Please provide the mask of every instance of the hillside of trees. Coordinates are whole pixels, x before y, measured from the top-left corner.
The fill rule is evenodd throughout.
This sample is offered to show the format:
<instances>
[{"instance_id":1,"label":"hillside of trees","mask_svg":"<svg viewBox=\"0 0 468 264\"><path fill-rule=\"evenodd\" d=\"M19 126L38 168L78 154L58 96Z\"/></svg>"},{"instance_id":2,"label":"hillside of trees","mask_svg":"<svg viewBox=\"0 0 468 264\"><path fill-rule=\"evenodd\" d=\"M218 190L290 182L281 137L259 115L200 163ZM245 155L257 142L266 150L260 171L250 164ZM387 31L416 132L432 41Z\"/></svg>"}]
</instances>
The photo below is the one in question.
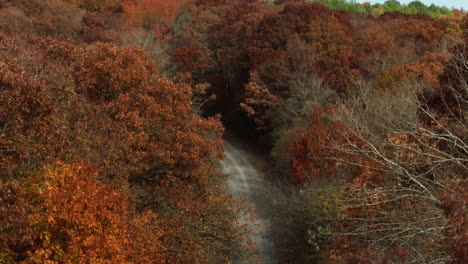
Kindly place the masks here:
<instances>
[{"instance_id":1,"label":"hillside of trees","mask_svg":"<svg viewBox=\"0 0 468 264\"><path fill-rule=\"evenodd\" d=\"M271 239L281 263L466 263L468 248L467 216L468 132L468 16L465 12L414 1L406 5L390 0L381 5L341 0L300 1L293 0L0 0L0 264L23 263L230 263L235 258L247 263L259 261L249 237L251 226L239 217L245 209L243 203L226 193L218 161L223 158L223 136L226 131L268 153L271 166L266 173Z\"/></svg>"}]
</instances>

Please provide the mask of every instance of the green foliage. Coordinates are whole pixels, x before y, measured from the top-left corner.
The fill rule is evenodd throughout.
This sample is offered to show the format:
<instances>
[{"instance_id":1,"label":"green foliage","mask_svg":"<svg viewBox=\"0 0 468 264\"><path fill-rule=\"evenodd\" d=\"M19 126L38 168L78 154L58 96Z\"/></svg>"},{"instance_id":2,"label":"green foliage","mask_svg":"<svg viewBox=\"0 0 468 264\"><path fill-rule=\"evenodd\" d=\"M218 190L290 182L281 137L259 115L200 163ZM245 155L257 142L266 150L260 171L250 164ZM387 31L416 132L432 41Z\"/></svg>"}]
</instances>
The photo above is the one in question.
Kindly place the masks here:
<instances>
[{"instance_id":1,"label":"green foliage","mask_svg":"<svg viewBox=\"0 0 468 264\"><path fill-rule=\"evenodd\" d=\"M342 10L347 11L353 13L368 13L381 15L381 9L384 12L399 12L407 14L426 14L433 18L438 18L444 16L451 16L452 14L450 10L446 6L440 7L433 4L428 6L423 3L419 1L413 1L406 5L401 3L396 0L388 0L382 4L376 3L378 4L371 5L367 3L360 4L353 0L312 0L309 2L319 2L326 5L328 7L333 10Z\"/></svg>"},{"instance_id":2,"label":"green foliage","mask_svg":"<svg viewBox=\"0 0 468 264\"><path fill-rule=\"evenodd\" d=\"M403 5L400 10L396 10L403 13L410 14L426 14L434 18L438 18L442 16L450 16L451 14L450 10L448 8L444 7L439 7L432 4L430 6L426 6L426 5L419 1L412 1L407 5Z\"/></svg>"},{"instance_id":3,"label":"green foliage","mask_svg":"<svg viewBox=\"0 0 468 264\"><path fill-rule=\"evenodd\" d=\"M347 1L349 0L314 0L310 2L319 2L325 5L331 9L334 10L342 10L347 11L353 13L366 13L366 10L364 6L360 4L353 0Z\"/></svg>"},{"instance_id":4,"label":"green foliage","mask_svg":"<svg viewBox=\"0 0 468 264\"><path fill-rule=\"evenodd\" d=\"M401 3L399 1L395 0L387 0L382 6L385 12L393 12L400 11L402 7Z\"/></svg>"}]
</instances>

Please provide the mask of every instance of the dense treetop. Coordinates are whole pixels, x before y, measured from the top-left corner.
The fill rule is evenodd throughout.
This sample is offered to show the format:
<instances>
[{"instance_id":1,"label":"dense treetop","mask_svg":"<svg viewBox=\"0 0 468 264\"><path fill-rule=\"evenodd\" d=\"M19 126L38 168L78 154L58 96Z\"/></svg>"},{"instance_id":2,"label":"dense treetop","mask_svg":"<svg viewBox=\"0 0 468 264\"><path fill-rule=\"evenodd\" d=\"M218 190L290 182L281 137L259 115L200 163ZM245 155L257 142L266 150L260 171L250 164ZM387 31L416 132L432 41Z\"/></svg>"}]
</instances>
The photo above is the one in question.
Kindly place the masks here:
<instances>
[{"instance_id":1,"label":"dense treetop","mask_svg":"<svg viewBox=\"0 0 468 264\"><path fill-rule=\"evenodd\" d=\"M226 130L257 142L257 146L270 151L271 168L267 173L271 200L265 202L272 225L272 237L280 263L464 263L467 251L466 214L467 169L468 17L464 12L415 2L405 5L393 0L373 5L337 0L310 1L202 0L0 0L0 263L229 263L234 259L257 260L249 236L250 225L239 217L247 209L223 189L223 176L216 165L223 156L223 134Z\"/></svg>"}]
</instances>

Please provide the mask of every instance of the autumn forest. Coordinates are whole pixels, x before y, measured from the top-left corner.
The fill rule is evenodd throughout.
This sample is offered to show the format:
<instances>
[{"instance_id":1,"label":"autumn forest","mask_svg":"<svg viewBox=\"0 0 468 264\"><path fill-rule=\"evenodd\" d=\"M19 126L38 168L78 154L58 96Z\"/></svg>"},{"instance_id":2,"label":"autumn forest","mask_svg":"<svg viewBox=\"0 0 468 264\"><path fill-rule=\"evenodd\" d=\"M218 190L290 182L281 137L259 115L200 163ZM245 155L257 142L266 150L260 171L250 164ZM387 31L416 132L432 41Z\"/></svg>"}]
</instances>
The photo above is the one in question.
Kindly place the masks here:
<instances>
[{"instance_id":1,"label":"autumn forest","mask_svg":"<svg viewBox=\"0 0 468 264\"><path fill-rule=\"evenodd\" d=\"M272 243L277 263L318 264L464 263L468 262L468 119L468 15L465 11L413 1L407 5L394 0L377 4L338 0L0 0L0 264L24 263L75 264L263 263L251 234L257 227L252 216L242 216L257 209L225 190L226 175L220 168L226 137L235 138L262 154L267 162L262 190L266 198L261 210L268 220L268 238Z\"/></svg>"}]
</instances>

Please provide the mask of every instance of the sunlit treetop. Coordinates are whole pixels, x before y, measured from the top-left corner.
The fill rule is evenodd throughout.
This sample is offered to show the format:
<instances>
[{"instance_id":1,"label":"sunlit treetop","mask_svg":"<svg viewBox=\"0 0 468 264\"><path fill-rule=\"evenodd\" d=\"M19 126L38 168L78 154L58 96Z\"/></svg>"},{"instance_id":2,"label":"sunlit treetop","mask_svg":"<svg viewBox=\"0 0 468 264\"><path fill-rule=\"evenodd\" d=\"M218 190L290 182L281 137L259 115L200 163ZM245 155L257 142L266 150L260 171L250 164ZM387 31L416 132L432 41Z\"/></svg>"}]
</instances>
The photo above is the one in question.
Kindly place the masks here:
<instances>
[{"instance_id":1,"label":"sunlit treetop","mask_svg":"<svg viewBox=\"0 0 468 264\"><path fill-rule=\"evenodd\" d=\"M362 3L352 0L307 0L307 2L320 2L324 4L331 9L336 10L343 10L354 13L368 13L378 15L380 15L386 12L399 12L407 14L426 14L434 18L438 18L446 16L451 16L452 14L451 10L444 6L438 6L434 4L428 5L425 4L420 1L413 1L407 4L404 4L396 0L388 0L383 3L378 3L372 4L366 1Z\"/></svg>"}]
</instances>

